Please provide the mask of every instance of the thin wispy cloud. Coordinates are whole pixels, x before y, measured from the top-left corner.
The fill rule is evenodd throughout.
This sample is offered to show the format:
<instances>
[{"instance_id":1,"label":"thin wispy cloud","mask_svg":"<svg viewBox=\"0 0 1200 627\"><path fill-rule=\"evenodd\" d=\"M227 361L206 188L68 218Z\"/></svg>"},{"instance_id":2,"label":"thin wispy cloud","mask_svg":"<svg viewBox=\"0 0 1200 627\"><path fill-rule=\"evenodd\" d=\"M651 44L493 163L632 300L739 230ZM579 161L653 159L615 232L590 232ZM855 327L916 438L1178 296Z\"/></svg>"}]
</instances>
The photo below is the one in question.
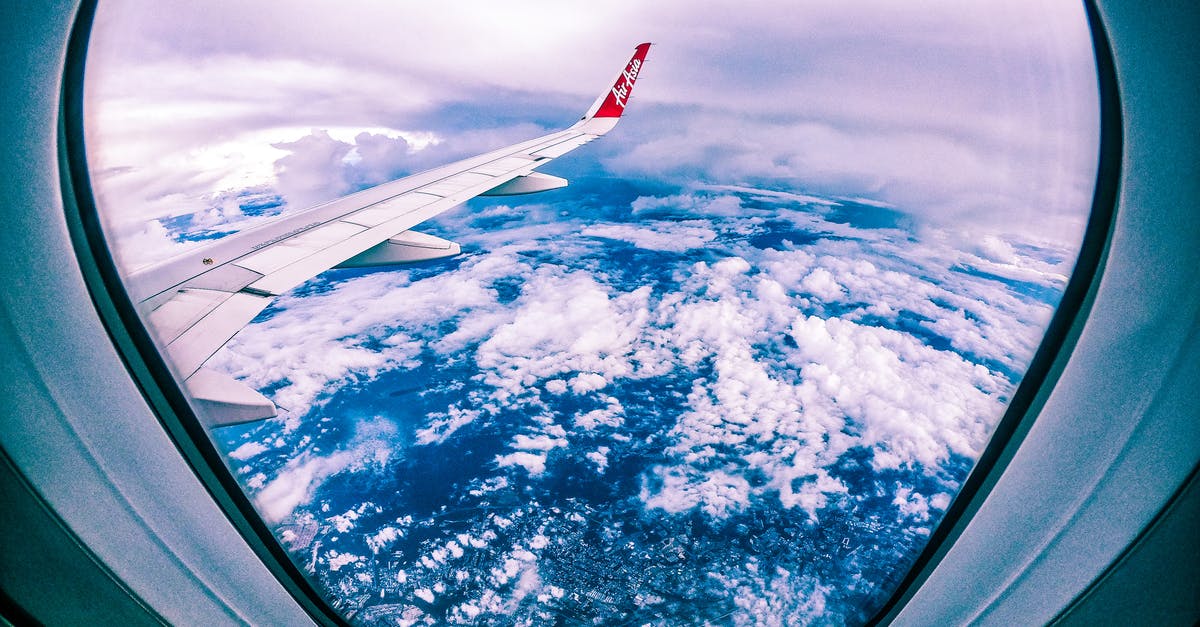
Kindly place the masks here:
<instances>
[{"instance_id":1,"label":"thin wispy cloud","mask_svg":"<svg viewBox=\"0 0 1200 627\"><path fill-rule=\"evenodd\" d=\"M601 89L631 44L648 39L656 43L623 130L588 148L591 157L556 167L596 172L596 162L613 174L675 184L747 184L885 201L942 225L1042 233L1066 242L1076 237L1089 201L1097 149L1097 103L1089 41L1082 8L1070 3L990 6L942 2L917 7L875 2L843 7L812 3L757 4L736 9L722 4L610 2L581 12L541 2L518 4L461 3L449 10L410 5L344 4L328 14L286 3L173 5L128 2L101 7L89 56L87 130L95 181L118 243L138 233L145 249L149 219L206 210L215 193L256 185L275 186L293 208L571 123ZM334 128L383 129L388 134L332 143L320 132ZM297 167L318 161L334 170ZM340 150L345 163L325 163Z\"/></svg>"}]
</instances>

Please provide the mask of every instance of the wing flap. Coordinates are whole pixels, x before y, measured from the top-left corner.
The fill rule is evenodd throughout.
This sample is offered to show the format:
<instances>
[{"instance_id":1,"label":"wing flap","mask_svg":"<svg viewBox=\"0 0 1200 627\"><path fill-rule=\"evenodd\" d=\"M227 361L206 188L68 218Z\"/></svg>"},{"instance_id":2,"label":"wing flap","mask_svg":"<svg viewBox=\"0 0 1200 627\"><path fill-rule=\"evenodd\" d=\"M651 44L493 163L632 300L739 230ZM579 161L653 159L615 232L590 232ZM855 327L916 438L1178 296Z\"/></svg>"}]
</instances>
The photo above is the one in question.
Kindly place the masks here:
<instances>
[{"instance_id":1,"label":"wing flap","mask_svg":"<svg viewBox=\"0 0 1200 627\"><path fill-rule=\"evenodd\" d=\"M162 303L148 314L148 320L161 341L169 344L231 296L232 292L218 290L198 289L184 289L177 292L169 299Z\"/></svg>"},{"instance_id":2,"label":"wing flap","mask_svg":"<svg viewBox=\"0 0 1200 627\"><path fill-rule=\"evenodd\" d=\"M350 268L373 267L405 264L422 261L427 261L454 256L461 252L461 247L456 243L444 239L410 230L389 239L337 265L336 268Z\"/></svg>"},{"instance_id":3,"label":"wing flap","mask_svg":"<svg viewBox=\"0 0 1200 627\"><path fill-rule=\"evenodd\" d=\"M450 189L452 193L460 191L502 175L492 175L474 172L475 171L466 171L443 180L433 185ZM418 190L425 193L433 193L428 191L431 186L427 186Z\"/></svg>"},{"instance_id":4,"label":"wing flap","mask_svg":"<svg viewBox=\"0 0 1200 627\"><path fill-rule=\"evenodd\" d=\"M329 247L313 252L264 276L248 286L253 289L277 295L285 292L352 257L359 255L368 249L441 213L480 193L479 187L487 188L493 184L488 181L418 208L354 235Z\"/></svg>"},{"instance_id":5,"label":"wing flap","mask_svg":"<svg viewBox=\"0 0 1200 627\"><path fill-rule=\"evenodd\" d=\"M186 379L196 372L209 358L241 329L251 322L272 301L273 297L241 291L230 295L193 324L166 346L166 354L182 378Z\"/></svg>"},{"instance_id":6,"label":"wing flap","mask_svg":"<svg viewBox=\"0 0 1200 627\"><path fill-rule=\"evenodd\" d=\"M561 188L568 185L568 180L542 173L534 172L529 174L516 177L496 187L485 192L480 196L503 196L529 194Z\"/></svg>"},{"instance_id":7,"label":"wing flap","mask_svg":"<svg viewBox=\"0 0 1200 627\"><path fill-rule=\"evenodd\" d=\"M225 426L259 420L275 416L276 412L274 404L259 392L225 374L206 368L202 368L186 380L185 386L192 397L201 407L201 415L207 427Z\"/></svg>"},{"instance_id":8,"label":"wing flap","mask_svg":"<svg viewBox=\"0 0 1200 627\"><path fill-rule=\"evenodd\" d=\"M520 172L526 169L531 170L536 161L535 158L519 155L505 157L474 168L470 171L493 176L497 176L514 172Z\"/></svg>"},{"instance_id":9,"label":"wing flap","mask_svg":"<svg viewBox=\"0 0 1200 627\"><path fill-rule=\"evenodd\" d=\"M342 221L370 227L374 227L432 203L441 198L437 196L416 192L412 192L370 206L347 216Z\"/></svg>"},{"instance_id":10,"label":"wing flap","mask_svg":"<svg viewBox=\"0 0 1200 627\"><path fill-rule=\"evenodd\" d=\"M556 158L565 154L593 140L597 136L584 134L573 137L567 139L539 149L532 153L535 156L550 159Z\"/></svg>"}]
</instances>

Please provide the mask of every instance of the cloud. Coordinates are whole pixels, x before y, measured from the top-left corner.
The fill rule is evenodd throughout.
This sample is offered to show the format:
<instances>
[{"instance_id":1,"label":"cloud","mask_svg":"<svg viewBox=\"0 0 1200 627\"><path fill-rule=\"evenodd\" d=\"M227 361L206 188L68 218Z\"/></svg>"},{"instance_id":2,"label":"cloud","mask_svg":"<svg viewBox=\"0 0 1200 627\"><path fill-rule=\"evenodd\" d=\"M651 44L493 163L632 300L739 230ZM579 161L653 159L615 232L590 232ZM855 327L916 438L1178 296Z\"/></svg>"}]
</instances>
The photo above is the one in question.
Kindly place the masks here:
<instances>
[{"instance_id":1,"label":"cloud","mask_svg":"<svg viewBox=\"0 0 1200 627\"><path fill-rule=\"evenodd\" d=\"M716 237L716 233L710 229L703 226L692 226L660 225L661 230L653 227L647 228L623 225L597 225L584 228L581 233L586 236L597 237L624 241L640 248L672 252L682 252L689 249L704 247Z\"/></svg>"},{"instance_id":2,"label":"cloud","mask_svg":"<svg viewBox=\"0 0 1200 627\"><path fill-rule=\"evenodd\" d=\"M363 561L361 556L345 553L340 553L334 549L328 552L327 562L330 570L336 572L345 566Z\"/></svg>"},{"instance_id":3,"label":"cloud","mask_svg":"<svg viewBox=\"0 0 1200 627\"><path fill-rule=\"evenodd\" d=\"M606 407L577 414L574 418L574 424L579 428L585 430L592 430L601 426L614 429L621 427L624 423L623 408L616 398L608 397Z\"/></svg>"},{"instance_id":4,"label":"cloud","mask_svg":"<svg viewBox=\"0 0 1200 627\"><path fill-rule=\"evenodd\" d=\"M339 533L345 533L357 526L356 522L359 517L359 513L352 509L342 514L333 516L328 519Z\"/></svg>"},{"instance_id":5,"label":"cloud","mask_svg":"<svg viewBox=\"0 0 1200 627\"><path fill-rule=\"evenodd\" d=\"M514 448L519 449L538 451L548 451L554 448L569 446L567 440L560 438L552 438L545 435L532 436L517 434L510 445Z\"/></svg>"},{"instance_id":6,"label":"cloud","mask_svg":"<svg viewBox=\"0 0 1200 627\"><path fill-rule=\"evenodd\" d=\"M688 409L673 427L668 453L675 463L655 469L651 487L642 493L647 506L673 511L698 506L715 516L726 517L734 505L775 492L784 507L799 506L813 516L826 504L828 494L845 492L845 486L828 474L827 468L853 445L872 448L876 468L922 467L938 468L952 453L974 458L1003 407L996 397L1004 386L988 371L951 352L925 346L919 338L890 329L857 324L846 319L794 314L795 302L777 295L798 292L808 299L841 300L843 291L833 289L832 272L820 266L810 271L787 267L784 282L795 281L795 288L767 289L774 277L751 277L747 261L732 257L714 265L696 264L684 286L684 293L695 294L675 306L668 331L683 363L712 363L713 376L696 380L688 397ZM779 363L755 349L755 344L784 333L795 343ZM730 484L724 477L753 470L768 477L761 487Z\"/></svg>"},{"instance_id":7,"label":"cloud","mask_svg":"<svg viewBox=\"0 0 1200 627\"><path fill-rule=\"evenodd\" d=\"M307 207L333 198L345 192L347 186L344 181L331 184L328 180L330 173L337 175L342 169L353 145L332 139L327 132L315 131L309 135L292 142L280 142L272 146L289 153L275 161L277 190L298 207Z\"/></svg>"},{"instance_id":8,"label":"cloud","mask_svg":"<svg viewBox=\"0 0 1200 627\"><path fill-rule=\"evenodd\" d=\"M367 545L371 548L372 552L376 554L404 536L404 532L390 525L381 527L374 533L366 538Z\"/></svg>"},{"instance_id":9,"label":"cloud","mask_svg":"<svg viewBox=\"0 0 1200 627\"><path fill-rule=\"evenodd\" d=\"M705 216L735 216L740 214L743 208L740 197L733 195L722 195L710 196L691 193L666 196L640 196L631 203L632 214L655 213L684 213Z\"/></svg>"},{"instance_id":10,"label":"cloud","mask_svg":"<svg viewBox=\"0 0 1200 627\"><path fill-rule=\"evenodd\" d=\"M423 345L401 329L408 323L417 328L435 327L450 317L461 322L454 332L438 337L437 350L452 351L486 336L508 316L487 314L496 307L498 297L490 282L522 267L513 257L500 255L469 264L474 272L468 276L447 274L409 283L403 274L377 273L343 283L341 288L303 297L285 296L278 300L279 314L248 326L209 363L260 387L283 384L272 396L278 405L304 412L319 395L338 384L374 377L383 369L418 366ZM345 342L347 337L359 337L358 341ZM469 315L479 308L481 315Z\"/></svg>"},{"instance_id":11,"label":"cloud","mask_svg":"<svg viewBox=\"0 0 1200 627\"><path fill-rule=\"evenodd\" d=\"M546 454L542 453L532 453L519 451L505 455L496 457L496 462L500 467L517 466L521 466L531 475L537 476L545 472L546 468Z\"/></svg>"},{"instance_id":12,"label":"cloud","mask_svg":"<svg viewBox=\"0 0 1200 627\"><path fill-rule=\"evenodd\" d=\"M1068 139L1060 128L1047 128L1042 134L1050 146L1007 145L998 146L949 135L939 129L907 128L848 129L817 120L780 121L776 119L708 112L689 115L672 124L672 132L643 135L626 150L604 158L605 167L619 176L689 184L746 183L811 191L826 195L863 196L908 209L921 219L940 225L967 225L974 229L1039 232L1070 240L1081 227L1081 217L1089 206L1094 179L1095 145L1083 129L1078 140ZM1053 220L1027 225L1013 217L1048 216Z\"/></svg>"},{"instance_id":13,"label":"cloud","mask_svg":"<svg viewBox=\"0 0 1200 627\"><path fill-rule=\"evenodd\" d=\"M835 318L827 320L812 316L796 320L790 332L799 348L788 360L800 369L801 377L816 389L807 411L843 413L861 429L861 442L876 447L874 463L878 469L916 463L934 469L952 453L974 458L990 433L990 428L1004 407L996 397L1001 388L993 373L963 359L955 353L935 350L908 335L891 330L859 325Z\"/></svg>"},{"instance_id":14,"label":"cloud","mask_svg":"<svg viewBox=\"0 0 1200 627\"><path fill-rule=\"evenodd\" d=\"M800 285L806 292L826 302L832 302L842 299L845 291L830 272L824 268L817 268L804 277Z\"/></svg>"},{"instance_id":15,"label":"cloud","mask_svg":"<svg viewBox=\"0 0 1200 627\"><path fill-rule=\"evenodd\" d=\"M346 452L342 452L328 457L314 457L306 456L295 458L288 463L286 468L254 495L255 507L267 522L273 524L284 520L297 506L310 502L315 489L328 477L344 469L353 462L353 454Z\"/></svg>"},{"instance_id":16,"label":"cloud","mask_svg":"<svg viewBox=\"0 0 1200 627\"><path fill-rule=\"evenodd\" d=\"M600 446L594 451L588 452L585 457L594 464L598 473L603 474L608 465L608 455L610 448L606 446Z\"/></svg>"},{"instance_id":17,"label":"cloud","mask_svg":"<svg viewBox=\"0 0 1200 627\"><path fill-rule=\"evenodd\" d=\"M637 365L629 359L637 331L646 315L645 304L649 296L648 288L612 296L610 289L583 271L562 273L560 268L550 267L533 271L525 280L518 306L510 321L496 328L493 334L480 344L475 356L476 362L485 372L484 382L496 389L492 397L501 402L524 396L528 385L540 379L550 379L574 372L586 375L567 384L578 392L602 388L604 381L631 375Z\"/></svg>"},{"instance_id":18,"label":"cloud","mask_svg":"<svg viewBox=\"0 0 1200 627\"><path fill-rule=\"evenodd\" d=\"M727 518L731 513L742 510L748 506L750 489L748 481L744 477L719 471L705 473L699 479L691 479L678 472L663 472L657 478L662 484L660 488L654 491L643 490L642 497L647 507L659 508L671 513L679 513L698 507L712 518L719 519Z\"/></svg>"},{"instance_id":19,"label":"cloud","mask_svg":"<svg viewBox=\"0 0 1200 627\"><path fill-rule=\"evenodd\" d=\"M453 435L460 428L473 422L481 416L481 412L477 410L465 409L455 406L451 406L443 413L435 413L429 416L429 425L420 429L415 434L417 444L440 444Z\"/></svg>"},{"instance_id":20,"label":"cloud","mask_svg":"<svg viewBox=\"0 0 1200 627\"><path fill-rule=\"evenodd\" d=\"M627 413L618 390L635 380L695 373L682 408L664 432L667 460L644 475L643 499L648 507L674 512L696 507L714 517L726 517L761 499L773 499L814 516L847 487L829 470L850 448L867 448L874 468L936 473L951 457L976 457L1036 344L1051 307L1021 295L1002 282L956 270L966 259L984 259L936 240L916 245L904 231L861 229L820 219L825 202L799 222L816 232L841 234L793 249L754 248L744 239L762 226L760 215L650 222L657 238L685 239L699 228L712 235L706 246L729 256L711 261L687 261L688 248L676 251L671 289L659 294L653 285L616 283L610 268L576 255L578 243L597 232L627 234L642 227L600 221L565 237L555 227L525 231L535 239L504 245L433 275L398 272L377 273L333 283L305 297L285 297L272 317L252 325L215 362L260 387L272 387L275 399L301 415L322 404L323 395L348 382L367 382L387 370L416 368L428 359L467 359L473 366L470 389L423 414L413 436L419 446L445 445L466 425L489 423L503 412L519 411L524 418L495 463L541 477L554 462L550 449L585 458L602 470L611 455L575 451L567 443L612 437L603 446L616 451ZM1039 263L1029 244L999 239L976 250L1014 266ZM305 466L287 469L295 489L271 488L285 511L310 495ZM520 256L530 249L550 256L536 267ZM550 408L567 397L586 403L566 412ZM1051 289L1060 284L1048 273L1034 277ZM498 284L518 287L502 298ZM747 473L765 478L753 484L743 480Z\"/></svg>"},{"instance_id":21,"label":"cloud","mask_svg":"<svg viewBox=\"0 0 1200 627\"><path fill-rule=\"evenodd\" d=\"M311 510L326 522L321 537L341 534L339 554L415 551L400 583L400 596L425 589L436 603L453 601L444 620L465 622L529 616L528 607L557 602L545 552L561 550L552 523L606 520L603 505L562 505L559 480L634 487L616 497L642 521L706 523L719 530L778 514L807 528L845 529L847 546L837 534L769 560L739 555L734 566L700 574L733 603L732 624L793 624L829 617L858 621L847 603L874 590L871 576L901 562L942 515L970 460L980 452L1037 345L1053 305L1032 293L1058 290L1073 251L1046 241L1009 236L965 240L958 231L909 227L888 207L742 186L629 197L649 211L579 211L573 199L524 212L524 205L486 205L433 226L461 231L467 254L449 262L367 273L333 273L282 299L215 361L289 404L289 426L265 423L251 440L281 453L253 458L246 468L264 477L255 498L274 521ZM342 480L377 486L401 510L412 502L402 479L431 459L449 459L453 485L428 505L382 516L345 508ZM350 598L380 590L353 578L365 568L357 562L324 580ZM620 530L638 526L623 518L602 524L598 549L625 544ZM345 408L386 403L389 417L340 434L361 419ZM469 231L480 216L517 215L501 229ZM418 389L392 403L383 393L410 376ZM452 532L434 523L441 505L464 518ZM703 247L670 245L704 232ZM737 212L704 212L718 198ZM836 567L816 573L822 551ZM428 525L442 535L407 534Z\"/></svg>"},{"instance_id":22,"label":"cloud","mask_svg":"<svg viewBox=\"0 0 1200 627\"><path fill-rule=\"evenodd\" d=\"M134 239L153 218L208 212L216 193L258 185L276 187L296 206L528 137L570 123L604 87L633 43L647 39L655 42L628 119L609 138L585 149L592 156L554 164L568 175L601 161L611 174L678 186L767 184L787 193L856 197L903 207L935 225L972 229L1042 231L1066 242L1076 239L1090 201L1097 148L1097 99L1089 35L1081 6L1023 2L992 6L936 1L921 9L877 1L844 6L767 3L735 8L715 2L609 2L581 14L541 1L503 5L475 2L444 8L352 2L330 11L273 1L247 6L222 0L204 7L133 2L100 7L89 52L87 87L88 145L95 186L123 259L141 262Z\"/></svg>"},{"instance_id":23,"label":"cloud","mask_svg":"<svg viewBox=\"0 0 1200 627\"><path fill-rule=\"evenodd\" d=\"M819 577L806 573L794 573L780 567L766 576L747 576L746 572L739 573L715 572L710 575L729 590L737 611L731 618L734 625L766 625L771 627L796 624L825 623L837 624L853 622L839 612L842 608L831 602L831 597L836 597L838 584L825 582Z\"/></svg>"},{"instance_id":24,"label":"cloud","mask_svg":"<svg viewBox=\"0 0 1200 627\"><path fill-rule=\"evenodd\" d=\"M351 431L353 435L342 445L331 450L323 450L321 446L313 443L310 435L299 436L299 442L293 443L292 456L270 472L272 476L250 495L259 513L268 524L277 524L290 517L297 508L310 505L319 488L331 477L344 472L359 472L386 464L394 449L395 425L383 419L360 420ZM352 510L329 517L329 521L336 529L349 530L363 513L370 510L378 514L379 508L369 500L361 503ZM284 436L290 435L285 428L275 445L281 447L288 444Z\"/></svg>"},{"instance_id":25,"label":"cloud","mask_svg":"<svg viewBox=\"0 0 1200 627\"><path fill-rule=\"evenodd\" d=\"M270 449L259 442L247 442L226 454L230 457L239 460L246 460L258 455Z\"/></svg>"}]
</instances>

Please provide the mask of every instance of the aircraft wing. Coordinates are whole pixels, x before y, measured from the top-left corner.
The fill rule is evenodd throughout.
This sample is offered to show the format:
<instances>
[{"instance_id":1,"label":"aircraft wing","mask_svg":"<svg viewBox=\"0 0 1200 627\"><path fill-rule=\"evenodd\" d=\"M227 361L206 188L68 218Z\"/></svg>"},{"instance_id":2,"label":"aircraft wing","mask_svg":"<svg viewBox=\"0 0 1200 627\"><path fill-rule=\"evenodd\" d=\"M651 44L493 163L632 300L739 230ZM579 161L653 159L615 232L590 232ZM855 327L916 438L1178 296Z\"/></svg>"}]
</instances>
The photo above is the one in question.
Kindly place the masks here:
<instances>
[{"instance_id":1,"label":"aircraft wing","mask_svg":"<svg viewBox=\"0 0 1200 627\"><path fill-rule=\"evenodd\" d=\"M651 44L640 44L609 90L600 95L584 117L570 128L373 187L222 239L206 247L134 273L126 282L130 293L192 397L199 402L210 426L250 421L275 415L275 406L261 394L226 375L203 367L208 360L275 298L330 268L390 265L452 256L460 251L457 244L410 229L476 196L532 193L566 186L567 180L535 172L538 167L609 132L619 120Z\"/></svg>"}]
</instances>

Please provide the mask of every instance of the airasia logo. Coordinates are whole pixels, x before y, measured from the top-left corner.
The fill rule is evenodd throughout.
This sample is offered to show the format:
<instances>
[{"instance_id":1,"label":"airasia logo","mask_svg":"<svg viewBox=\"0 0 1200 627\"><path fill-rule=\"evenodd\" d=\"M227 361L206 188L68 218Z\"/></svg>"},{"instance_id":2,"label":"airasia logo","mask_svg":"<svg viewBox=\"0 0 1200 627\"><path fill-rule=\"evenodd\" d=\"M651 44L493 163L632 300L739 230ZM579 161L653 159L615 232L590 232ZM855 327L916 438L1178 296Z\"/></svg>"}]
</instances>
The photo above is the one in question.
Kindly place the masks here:
<instances>
[{"instance_id":1,"label":"airasia logo","mask_svg":"<svg viewBox=\"0 0 1200 627\"><path fill-rule=\"evenodd\" d=\"M624 107L632 89L634 81L637 77L641 64L641 59L634 58L623 72L621 78L613 87L611 92L617 105L623 108Z\"/></svg>"},{"instance_id":2,"label":"airasia logo","mask_svg":"<svg viewBox=\"0 0 1200 627\"><path fill-rule=\"evenodd\" d=\"M603 94L603 100L592 114L593 117L608 118L620 117L630 98L634 82L638 77L650 44L645 42L637 47L633 56L628 62L622 72L615 80L608 94Z\"/></svg>"}]
</instances>

